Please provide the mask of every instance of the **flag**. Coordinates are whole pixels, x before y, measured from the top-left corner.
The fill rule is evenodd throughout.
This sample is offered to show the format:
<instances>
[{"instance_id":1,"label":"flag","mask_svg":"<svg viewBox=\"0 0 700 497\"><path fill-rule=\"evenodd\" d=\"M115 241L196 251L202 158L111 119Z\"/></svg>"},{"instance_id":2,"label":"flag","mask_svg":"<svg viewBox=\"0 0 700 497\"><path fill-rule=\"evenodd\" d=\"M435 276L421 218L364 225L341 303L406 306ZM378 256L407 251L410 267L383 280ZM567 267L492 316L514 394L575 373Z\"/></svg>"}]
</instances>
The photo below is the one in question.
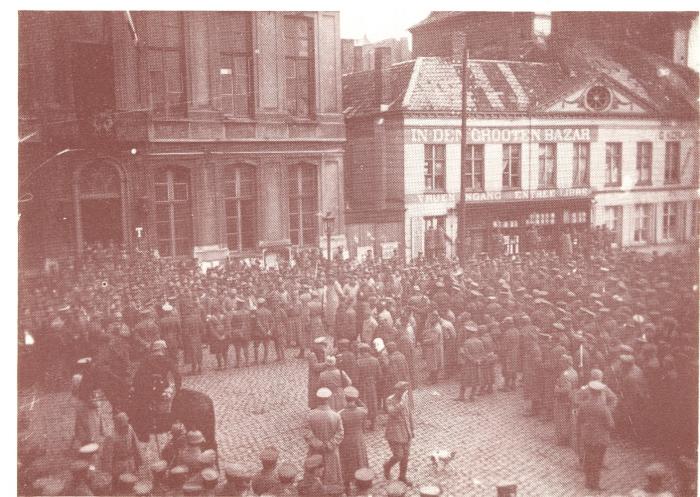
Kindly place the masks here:
<instances>
[{"instance_id":1,"label":"flag","mask_svg":"<svg viewBox=\"0 0 700 497\"><path fill-rule=\"evenodd\" d=\"M126 19L132 39L133 39L134 45L138 45L138 41L139 41L134 22L130 12L129 10L125 11L125 15Z\"/></svg>"}]
</instances>

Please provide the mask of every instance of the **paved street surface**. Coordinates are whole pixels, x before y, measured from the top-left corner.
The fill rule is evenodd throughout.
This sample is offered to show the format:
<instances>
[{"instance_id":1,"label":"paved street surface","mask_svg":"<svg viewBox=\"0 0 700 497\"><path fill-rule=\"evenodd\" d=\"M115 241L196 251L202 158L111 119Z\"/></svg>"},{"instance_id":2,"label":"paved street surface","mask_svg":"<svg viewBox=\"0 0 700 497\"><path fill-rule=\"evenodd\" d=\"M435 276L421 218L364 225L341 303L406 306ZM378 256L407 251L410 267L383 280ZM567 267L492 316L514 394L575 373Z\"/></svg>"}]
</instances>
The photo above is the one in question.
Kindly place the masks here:
<instances>
[{"instance_id":1,"label":"paved street surface","mask_svg":"<svg viewBox=\"0 0 700 497\"><path fill-rule=\"evenodd\" d=\"M506 480L518 484L518 497L577 496L591 495L583 486L583 474L578 470L574 451L554 445L554 429L552 424L523 416L524 404L521 391L505 393L497 392L471 403L455 402L456 384L443 382L434 387L421 386L415 393L416 436L411 449L409 477L416 485L439 481L446 496L494 496L496 484ZM301 467L305 453L303 434L307 397L306 389L307 371L306 361L290 359L285 362L217 372L210 362L204 375L184 377L184 385L207 393L213 398L216 410L218 442L222 461L247 461L257 466L258 454L264 447L275 446L281 451L280 462L287 460ZM31 392L21 392L19 405L33 405L31 416L33 428L47 434L50 450L48 462L55 471L67 466L73 419L69 393L35 395ZM605 490L594 495L624 495L641 483L644 467L654 460L653 452L616 440L606 454L606 466L601 483ZM367 435L370 465L380 476L382 463L390 454L383 436L384 415L379 428ZM456 457L442 475L435 475L428 454L436 449L456 450ZM106 433L111 433L109 407L105 404L104 425ZM147 458L155 458L155 440L147 449ZM164 444L165 436L160 436L160 444Z\"/></svg>"}]
</instances>

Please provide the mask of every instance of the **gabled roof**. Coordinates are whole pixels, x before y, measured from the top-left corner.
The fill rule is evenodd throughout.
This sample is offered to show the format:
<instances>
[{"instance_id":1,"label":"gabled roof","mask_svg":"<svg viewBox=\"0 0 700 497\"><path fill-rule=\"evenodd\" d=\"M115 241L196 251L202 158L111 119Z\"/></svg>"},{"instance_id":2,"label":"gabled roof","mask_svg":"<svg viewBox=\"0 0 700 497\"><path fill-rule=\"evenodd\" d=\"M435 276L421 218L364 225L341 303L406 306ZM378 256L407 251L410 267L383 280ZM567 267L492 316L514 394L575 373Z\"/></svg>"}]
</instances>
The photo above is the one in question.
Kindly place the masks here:
<instances>
[{"instance_id":1,"label":"gabled roof","mask_svg":"<svg viewBox=\"0 0 700 497\"><path fill-rule=\"evenodd\" d=\"M561 38L549 42L547 48L551 62L469 60L469 87L467 105L470 112L508 114L542 110L555 101L598 81L607 81L639 102L642 106L659 115L684 117L696 115L698 110L698 75L694 71L625 44L578 39L574 40ZM415 60L392 65L386 69L390 76L389 95L382 100L389 105L388 110L459 113L461 109L461 63L438 57L422 57ZM343 76L343 96L346 118L379 112L375 91L373 70Z\"/></svg>"}]
</instances>

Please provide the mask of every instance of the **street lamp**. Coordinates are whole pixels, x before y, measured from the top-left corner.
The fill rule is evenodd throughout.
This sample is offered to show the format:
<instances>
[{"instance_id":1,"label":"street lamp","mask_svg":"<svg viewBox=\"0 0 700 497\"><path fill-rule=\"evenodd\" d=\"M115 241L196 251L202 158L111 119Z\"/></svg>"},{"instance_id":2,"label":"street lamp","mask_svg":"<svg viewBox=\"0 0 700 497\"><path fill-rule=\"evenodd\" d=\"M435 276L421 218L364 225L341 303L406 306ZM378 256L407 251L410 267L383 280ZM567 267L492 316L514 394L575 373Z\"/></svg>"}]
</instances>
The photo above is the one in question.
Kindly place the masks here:
<instances>
[{"instance_id":1,"label":"street lamp","mask_svg":"<svg viewBox=\"0 0 700 497\"><path fill-rule=\"evenodd\" d=\"M330 269L331 259L332 261L331 252L331 235L333 224L335 218L330 211L327 211L325 215L322 218L325 228L327 251L327 264Z\"/></svg>"}]
</instances>

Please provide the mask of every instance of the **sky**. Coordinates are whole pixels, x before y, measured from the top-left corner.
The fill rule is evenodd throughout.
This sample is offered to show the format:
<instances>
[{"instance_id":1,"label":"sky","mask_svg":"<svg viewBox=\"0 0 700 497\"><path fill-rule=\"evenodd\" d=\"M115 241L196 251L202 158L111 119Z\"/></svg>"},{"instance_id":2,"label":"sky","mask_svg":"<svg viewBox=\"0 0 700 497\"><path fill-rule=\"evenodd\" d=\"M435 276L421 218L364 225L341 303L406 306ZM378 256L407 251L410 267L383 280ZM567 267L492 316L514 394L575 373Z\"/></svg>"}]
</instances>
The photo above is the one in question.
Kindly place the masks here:
<instances>
[{"instance_id":1,"label":"sky","mask_svg":"<svg viewBox=\"0 0 700 497\"><path fill-rule=\"evenodd\" d=\"M430 10L415 6L410 2L406 2L399 8L394 4L388 2L384 3L377 2L372 8L370 16L366 5L360 3L353 5L343 5L340 9L341 38L363 39L366 35L370 43L388 38L395 38L408 37L410 42L410 34L406 28L418 23L429 15Z\"/></svg>"}]
</instances>

